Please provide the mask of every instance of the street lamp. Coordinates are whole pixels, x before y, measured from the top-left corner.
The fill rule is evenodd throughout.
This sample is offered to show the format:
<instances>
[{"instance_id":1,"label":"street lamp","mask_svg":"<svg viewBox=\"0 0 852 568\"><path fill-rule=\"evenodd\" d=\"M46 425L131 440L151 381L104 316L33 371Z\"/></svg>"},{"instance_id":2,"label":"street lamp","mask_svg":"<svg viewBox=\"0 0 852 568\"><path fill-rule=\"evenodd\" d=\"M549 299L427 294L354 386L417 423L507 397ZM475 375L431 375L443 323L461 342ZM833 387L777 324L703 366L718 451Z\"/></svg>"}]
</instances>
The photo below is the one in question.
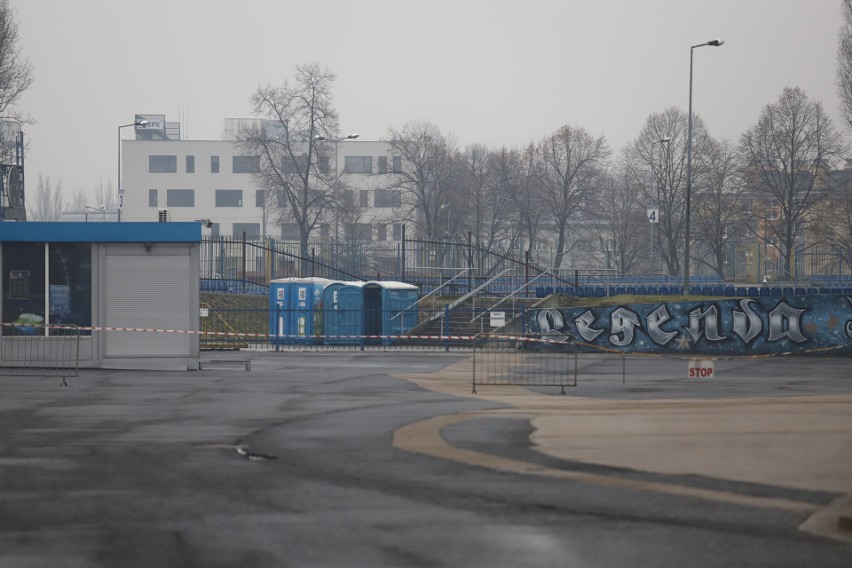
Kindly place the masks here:
<instances>
[{"instance_id":1,"label":"street lamp","mask_svg":"<svg viewBox=\"0 0 852 568\"><path fill-rule=\"evenodd\" d=\"M314 138L319 141L330 141L334 142L335 160L335 176L333 189L335 201L335 226L334 228L335 242L339 241L339 223L340 205L338 193L339 179L341 175L338 170L338 143L341 141L355 139L359 137L359 133L353 133L341 138L330 138L320 135L315 135Z\"/></svg>"},{"instance_id":2,"label":"street lamp","mask_svg":"<svg viewBox=\"0 0 852 568\"><path fill-rule=\"evenodd\" d=\"M705 46L721 46L726 41L721 38L698 44L690 47L689 99L688 122L687 155L687 181L685 211L685 245L684 268L684 294L689 294L690 264L690 228L691 206L691 155L692 133L692 104L693 52L695 48Z\"/></svg>"},{"instance_id":3,"label":"street lamp","mask_svg":"<svg viewBox=\"0 0 852 568\"><path fill-rule=\"evenodd\" d=\"M134 123L118 126L118 162L117 173L118 171L117 180L118 199L117 208L117 220L121 222L121 212L123 204L123 191L121 187L121 129L132 126L136 127L141 126L146 126L150 121L143 119L137 119Z\"/></svg>"}]
</instances>

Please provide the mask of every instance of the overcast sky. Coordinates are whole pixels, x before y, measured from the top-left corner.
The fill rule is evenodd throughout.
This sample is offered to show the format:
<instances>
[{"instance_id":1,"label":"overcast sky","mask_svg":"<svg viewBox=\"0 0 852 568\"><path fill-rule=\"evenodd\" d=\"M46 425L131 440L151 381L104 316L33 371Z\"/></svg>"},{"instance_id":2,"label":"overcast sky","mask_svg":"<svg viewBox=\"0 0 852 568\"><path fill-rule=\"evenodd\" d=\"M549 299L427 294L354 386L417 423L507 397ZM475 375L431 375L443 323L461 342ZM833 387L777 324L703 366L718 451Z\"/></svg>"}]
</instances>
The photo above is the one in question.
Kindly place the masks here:
<instances>
[{"instance_id":1,"label":"overcast sky","mask_svg":"<svg viewBox=\"0 0 852 568\"><path fill-rule=\"evenodd\" d=\"M342 133L360 132L362 139L386 139L390 127L398 128L413 120L430 120L462 146L479 142L491 147L525 145L568 123L606 137L615 152L636 138L648 115L673 106L688 109L689 46L720 37L726 38L724 46L695 49L693 107L715 137L736 141L743 131L755 123L763 106L776 100L785 86L797 86L823 104L839 130L842 126L835 83L836 39L841 20L839 0L432 0L418 2L388 0L10 0L17 12L21 46L34 67L34 85L22 98L19 109L38 121L25 131L31 144L26 163L27 186L33 191L39 173L62 181L67 201L73 191L116 182L119 125L131 123L136 113L165 114L168 121L181 121L185 139L220 139L225 118L250 116L249 98L259 85L278 85L293 77L296 64L318 62L336 74L335 97Z\"/></svg>"}]
</instances>

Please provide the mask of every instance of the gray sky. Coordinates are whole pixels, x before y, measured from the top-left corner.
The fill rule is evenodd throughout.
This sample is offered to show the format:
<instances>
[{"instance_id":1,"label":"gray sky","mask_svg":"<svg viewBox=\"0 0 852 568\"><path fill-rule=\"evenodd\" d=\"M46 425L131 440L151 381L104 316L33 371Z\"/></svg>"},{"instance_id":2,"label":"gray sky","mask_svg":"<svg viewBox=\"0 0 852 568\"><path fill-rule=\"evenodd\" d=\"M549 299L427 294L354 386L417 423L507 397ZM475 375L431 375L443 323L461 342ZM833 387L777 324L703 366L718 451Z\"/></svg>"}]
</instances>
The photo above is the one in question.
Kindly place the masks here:
<instances>
[{"instance_id":1,"label":"gray sky","mask_svg":"<svg viewBox=\"0 0 852 568\"><path fill-rule=\"evenodd\" d=\"M359 132L363 139L387 139L387 131L413 120L430 120L461 144L482 143L492 147L525 145L568 123L606 137L615 152L636 138L648 115L673 106L688 107L689 46L724 36L725 46L695 49L693 109L703 117L712 135L734 141L756 121L763 106L776 100L785 86L798 86L823 104L839 130L841 126L835 79L836 37L840 22L840 0L433 0L418 2L391 0L14 0L22 48L34 67L35 83L22 99L19 109L38 120L25 131L32 147L27 155L27 182L32 191L39 173L61 181L66 193L116 181L119 125L132 122L135 113L165 114L168 121L181 121L187 139L219 139L225 118L250 116L249 98L259 85L276 85L293 76L296 64L318 62L338 75L334 94L343 133Z\"/></svg>"}]
</instances>

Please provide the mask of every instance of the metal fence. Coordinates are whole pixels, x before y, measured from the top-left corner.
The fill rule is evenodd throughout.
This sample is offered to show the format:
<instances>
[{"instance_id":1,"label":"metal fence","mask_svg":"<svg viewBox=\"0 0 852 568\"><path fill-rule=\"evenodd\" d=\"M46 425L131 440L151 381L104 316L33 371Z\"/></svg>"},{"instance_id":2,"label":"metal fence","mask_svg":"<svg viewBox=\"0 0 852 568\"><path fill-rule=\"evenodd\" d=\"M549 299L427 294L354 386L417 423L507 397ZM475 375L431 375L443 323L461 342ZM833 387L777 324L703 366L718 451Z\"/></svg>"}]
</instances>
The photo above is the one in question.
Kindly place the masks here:
<instances>
[{"instance_id":1,"label":"metal fence","mask_svg":"<svg viewBox=\"0 0 852 568\"><path fill-rule=\"evenodd\" d=\"M66 378L79 376L79 364L80 329L76 326L64 325L32 325L0 324L0 375L13 376L60 377L64 386Z\"/></svg>"},{"instance_id":2,"label":"metal fence","mask_svg":"<svg viewBox=\"0 0 852 568\"><path fill-rule=\"evenodd\" d=\"M569 346L531 335L513 336L479 335L474 342L473 357L472 392L476 393L476 385L538 387L559 387L563 395L566 387L577 387L578 354Z\"/></svg>"}]
</instances>

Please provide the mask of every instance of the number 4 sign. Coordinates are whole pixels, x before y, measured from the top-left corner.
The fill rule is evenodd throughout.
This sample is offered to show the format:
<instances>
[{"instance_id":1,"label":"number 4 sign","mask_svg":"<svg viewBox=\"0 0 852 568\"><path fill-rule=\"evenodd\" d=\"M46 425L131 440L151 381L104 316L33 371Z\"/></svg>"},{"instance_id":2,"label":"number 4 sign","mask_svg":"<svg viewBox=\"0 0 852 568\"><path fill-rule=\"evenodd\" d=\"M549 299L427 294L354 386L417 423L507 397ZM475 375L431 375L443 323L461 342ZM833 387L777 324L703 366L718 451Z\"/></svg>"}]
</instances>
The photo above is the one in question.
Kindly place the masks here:
<instances>
[{"instance_id":1,"label":"number 4 sign","mask_svg":"<svg viewBox=\"0 0 852 568\"><path fill-rule=\"evenodd\" d=\"M650 223L655 224L659 224L659 208L655 207L648 207L647 210L647 216Z\"/></svg>"}]
</instances>

